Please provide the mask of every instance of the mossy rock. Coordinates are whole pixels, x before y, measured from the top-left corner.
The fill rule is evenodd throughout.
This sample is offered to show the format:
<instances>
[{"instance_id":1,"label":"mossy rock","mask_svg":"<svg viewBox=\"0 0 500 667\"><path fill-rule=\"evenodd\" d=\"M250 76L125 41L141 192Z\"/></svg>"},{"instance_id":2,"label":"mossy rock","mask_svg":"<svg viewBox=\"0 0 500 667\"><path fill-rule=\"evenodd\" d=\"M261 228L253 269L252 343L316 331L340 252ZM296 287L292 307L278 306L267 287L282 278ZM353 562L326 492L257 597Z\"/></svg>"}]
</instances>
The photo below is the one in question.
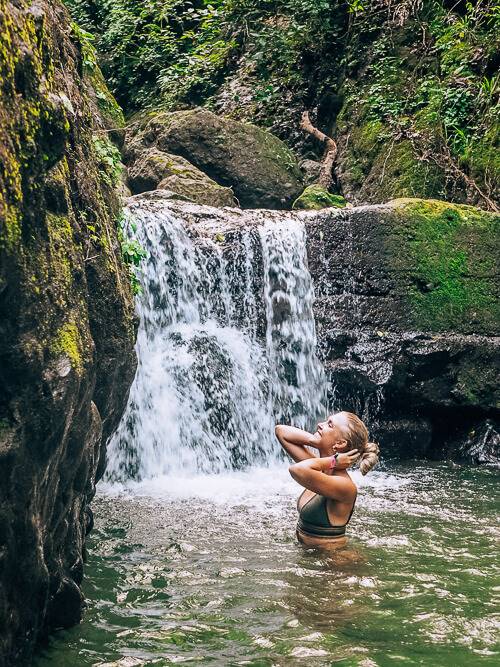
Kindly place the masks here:
<instances>
[{"instance_id":1,"label":"mossy rock","mask_svg":"<svg viewBox=\"0 0 500 667\"><path fill-rule=\"evenodd\" d=\"M406 285L406 296L414 326L433 331L447 331L487 333L497 331L500 320L500 305L498 277L500 238L500 216L471 206L458 205L436 200L423 200L401 199L389 203L397 216L385 243L395 270L400 271L403 277L399 285Z\"/></svg>"},{"instance_id":2,"label":"mossy rock","mask_svg":"<svg viewBox=\"0 0 500 667\"><path fill-rule=\"evenodd\" d=\"M292 208L295 210L319 210L332 207L337 208L344 208L347 206L347 202L343 196L332 194L325 188L318 184L314 184L307 187L300 196L295 201Z\"/></svg>"},{"instance_id":3,"label":"mossy rock","mask_svg":"<svg viewBox=\"0 0 500 667\"><path fill-rule=\"evenodd\" d=\"M80 53L81 61L80 65L82 77L89 99L94 105L96 112L95 119L96 125L101 125L108 131L111 139L120 146L123 145L125 120L123 112L108 87L98 63L98 56L93 41L92 35L84 30L76 23L72 21L71 26L70 40L77 46Z\"/></svg>"},{"instance_id":4,"label":"mossy rock","mask_svg":"<svg viewBox=\"0 0 500 667\"><path fill-rule=\"evenodd\" d=\"M164 152L182 156L219 185L232 188L241 205L246 208L258 208L283 209L290 208L292 203L300 194L303 188L303 177L295 156L283 142L267 131L250 124L219 116L205 109L195 109L186 111L149 113L140 115L134 119L127 134L126 159L133 162L147 148L154 147Z\"/></svg>"},{"instance_id":5,"label":"mossy rock","mask_svg":"<svg viewBox=\"0 0 500 667\"><path fill-rule=\"evenodd\" d=\"M380 120L371 118L367 109L354 103L348 97L338 120L339 150L337 161L338 176L349 199L358 204L382 202L397 198L409 197L426 198L447 197L447 178L443 170L435 164L421 159L416 153L410 140L403 138L394 138L392 130Z\"/></svg>"},{"instance_id":6,"label":"mossy rock","mask_svg":"<svg viewBox=\"0 0 500 667\"><path fill-rule=\"evenodd\" d=\"M2 566L0 570L0 654L19 664L30 664L32 647L55 628L67 627L80 621L83 597L79 589L88 527L88 507L105 460L105 444L119 422L136 368L134 303L127 273L122 257L117 222L121 207L114 189L114 175L119 155L107 139L106 121L101 115L84 69L81 42L73 40L69 14L60 1L2 2L0 13L0 284L0 342L2 366L0 389L0 500L2 532Z\"/></svg>"},{"instance_id":7,"label":"mossy rock","mask_svg":"<svg viewBox=\"0 0 500 667\"><path fill-rule=\"evenodd\" d=\"M218 207L231 206L235 207L239 205L235 199L231 188L224 187L219 185L200 170L195 167L185 158L161 151L156 148L151 148L144 151L129 165L128 174L128 184L133 194L138 194L158 188L171 191L181 195L193 202Z\"/></svg>"},{"instance_id":8,"label":"mossy rock","mask_svg":"<svg viewBox=\"0 0 500 667\"><path fill-rule=\"evenodd\" d=\"M163 179L159 185L159 189L169 190L195 203L217 207L238 207L238 204L233 195L231 188L220 186L205 175L201 178L198 176L193 177L186 173L181 174L173 174Z\"/></svg>"},{"instance_id":9,"label":"mossy rock","mask_svg":"<svg viewBox=\"0 0 500 667\"><path fill-rule=\"evenodd\" d=\"M125 124L125 118L122 110L107 86L100 68L96 65L87 76L87 80L90 85L90 93L100 113L100 117L104 124L105 129L109 131L112 139L119 145L123 144L125 132L124 128Z\"/></svg>"}]
</instances>

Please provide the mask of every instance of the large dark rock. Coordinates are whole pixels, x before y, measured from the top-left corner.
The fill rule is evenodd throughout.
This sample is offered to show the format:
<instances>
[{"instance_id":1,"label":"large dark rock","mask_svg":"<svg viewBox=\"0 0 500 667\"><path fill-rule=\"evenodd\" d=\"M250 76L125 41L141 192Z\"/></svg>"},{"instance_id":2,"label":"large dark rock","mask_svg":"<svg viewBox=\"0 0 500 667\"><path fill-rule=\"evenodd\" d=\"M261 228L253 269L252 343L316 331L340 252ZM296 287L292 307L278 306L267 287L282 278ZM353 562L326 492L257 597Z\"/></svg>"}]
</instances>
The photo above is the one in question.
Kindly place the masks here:
<instances>
[{"instance_id":1,"label":"large dark rock","mask_svg":"<svg viewBox=\"0 0 500 667\"><path fill-rule=\"evenodd\" d=\"M219 116L205 109L171 112L154 112L143 115L130 124L126 139L125 156L128 162L136 162L144 151L152 148L182 156L220 185L232 188L242 208L255 208L284 209L291 207L293 201L301 194L303 187L301 171L293 154L283 142L265 130L252 125Z\"/></svg>"},{"instance_id":2,"label":"large dark rock","mask_svg":"<svg viewBox=\"0 0 500 667\"><path fill-rule=\"evenodd\" d=\"M493 420L486 420L479 424L468 432L466 441L460 444L459 453L467 462L475 464L488 464L500 469L500 430L498 424L495 424Z\"/></svg>"},{"instance_id":3,"label":"large dark rock","mask_svg":"<svg viewBox=\"0 0 500 667\"><path fill-rule=\"evenodd\" d=\"M0 338L0 665L20 664L29 659L34 644L55 628L66 627L80 620L83 598L80 589L85 551L85 535L90 526L88 506L104 463L104 443L120 419L135 370L133 301L117 235L118 199L114 191L116 150L110 143L104 130L110 118L102 118L91 78L82 57L80 37L61 2L23 1L1 3L0 28L4 47L0 52Z\"/></svg>"},{"instance_id":4,"label":"large dark rock","mask_svg":"<svg viewBox=\"0 0 500 667\"><path fill-rule=\"evenodd\" d=\"M470 431L486 419L498 419L500 402L498 386L499 364L499 282L498 278L499 216L470 207L426 200L398 200L389 204L309 214L307 218L309 267L315 283L315 311L320 354L333 385L336 407L353 410L364 415L388 452L402 456L451 454L458 457Z\"/></svg>"}]
</instances>

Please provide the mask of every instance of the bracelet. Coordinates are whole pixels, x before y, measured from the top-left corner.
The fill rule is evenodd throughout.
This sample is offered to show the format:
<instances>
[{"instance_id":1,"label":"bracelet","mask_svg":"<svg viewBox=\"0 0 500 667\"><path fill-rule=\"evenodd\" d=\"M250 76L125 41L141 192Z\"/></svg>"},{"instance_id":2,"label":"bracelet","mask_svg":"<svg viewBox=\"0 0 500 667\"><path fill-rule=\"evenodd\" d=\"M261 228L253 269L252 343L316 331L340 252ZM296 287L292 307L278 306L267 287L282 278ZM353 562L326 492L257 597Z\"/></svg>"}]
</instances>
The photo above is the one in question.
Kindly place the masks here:
<instances>
[{"instance_id":1,"label":"bracelet","mask_svg":"<svg viewBox=\"0 0 500 667\"><path fill-rule=\"evenodd\" d=\"M337 453L333 455L331 461L329 468L329 470L331 470L336 467L337 463L338 453Z\"/></svg>"}]
</instances>

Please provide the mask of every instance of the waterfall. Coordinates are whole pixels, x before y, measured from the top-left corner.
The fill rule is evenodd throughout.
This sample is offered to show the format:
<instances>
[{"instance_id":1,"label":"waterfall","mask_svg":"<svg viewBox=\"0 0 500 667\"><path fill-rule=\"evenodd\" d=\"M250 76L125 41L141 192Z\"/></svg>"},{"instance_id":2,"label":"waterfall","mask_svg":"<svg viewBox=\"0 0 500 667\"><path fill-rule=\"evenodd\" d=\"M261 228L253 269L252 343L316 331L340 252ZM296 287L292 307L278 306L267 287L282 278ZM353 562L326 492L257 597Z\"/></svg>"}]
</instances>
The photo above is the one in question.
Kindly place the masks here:
<instances>
[{"instance_id":1,"label":"waterfall","mask_svg":"<svg viewBox=\"0 0 500 667\"><path fill-rule=\"evenodd\" d=\"M238 226L226 232L217 232L189 219L180 203L137 201L127 211L128 224L137 229L136 236L148 255L141 268L142 293L136 301L140 323L137 341L138 368L125 413L108 447L107 477L110 481L160 476L181 468L191 471L219 472L255 464L269 464L281 455L273 434L276 421L287 421L301 427L311 427L317 418L325 414L326 383L322 367L315 355L316 337L312 310L313 288L307 265L304 225L297 217L260 212L238 213ZM198 217L210 216L210 209L198 207ZM235 212L217 211L217 216L232 216Z\"/></svg>"}]
</instances>

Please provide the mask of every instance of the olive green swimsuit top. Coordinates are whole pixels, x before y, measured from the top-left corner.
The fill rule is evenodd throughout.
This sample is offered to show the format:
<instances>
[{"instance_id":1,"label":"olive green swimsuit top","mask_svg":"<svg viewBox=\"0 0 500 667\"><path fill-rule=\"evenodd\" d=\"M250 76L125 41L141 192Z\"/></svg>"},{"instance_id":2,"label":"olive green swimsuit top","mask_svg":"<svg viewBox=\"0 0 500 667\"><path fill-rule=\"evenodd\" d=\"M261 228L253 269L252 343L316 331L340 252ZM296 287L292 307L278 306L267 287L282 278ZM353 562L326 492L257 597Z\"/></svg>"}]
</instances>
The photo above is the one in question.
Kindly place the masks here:
<instances>
[{"instance_id":1,"label":"olive green swimsuit top","mask_svg":"<svg viewBox=\"0 0 500 667\"><path fill-rule=\"evenodd\" d=\"M327 498L316 493L310 500L306 502L299 512L298 529L307 534L319 537L337 537L345 534L346 527L350 520L353 513L356 500L354 502L349 516L347 522L343 525L332 525L329 520L326 503L327 503Z\"/></svg>"}]
</instances>

